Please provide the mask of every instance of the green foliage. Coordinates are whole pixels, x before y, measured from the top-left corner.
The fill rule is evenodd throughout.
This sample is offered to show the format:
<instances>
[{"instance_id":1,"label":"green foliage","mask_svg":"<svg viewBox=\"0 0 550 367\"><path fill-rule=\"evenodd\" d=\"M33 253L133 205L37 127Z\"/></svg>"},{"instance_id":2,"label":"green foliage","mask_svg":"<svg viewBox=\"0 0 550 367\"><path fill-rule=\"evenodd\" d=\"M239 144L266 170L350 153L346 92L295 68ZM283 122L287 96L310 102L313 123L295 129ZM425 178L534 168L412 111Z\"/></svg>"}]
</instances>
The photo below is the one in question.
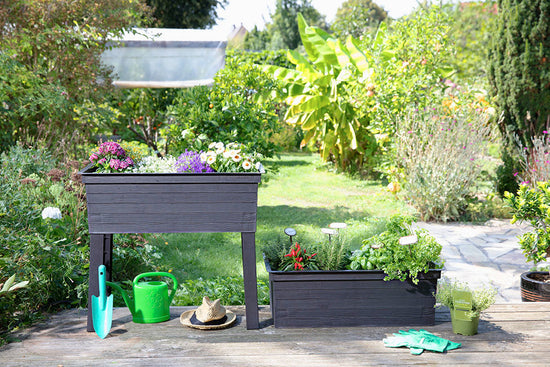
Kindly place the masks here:
<instances>
[{"instance_id":1,"label":"green foliage","mask_svg":"<svg viewBox=\"0 0 550 367\"><path fill-rule=\"evenodd\" d=\"M550 223L550 188L548 182L538 182L535 188L530 188L525 185L521 185L516 195L508 192L505 193L505 200L512 209L513 216L511 222L512 224L518 221L526 221L533 227L532 231L527 232L520 236L519 244L527 261L532 262L535 266L540 262L545 261L550 249L550 234L548 230Z\"/></svg>"},{"instance_id":2,"label":"green foliage","mask_svg":"<svg viewBox=\"0 0 550 367\"><path fill-rule=\"evenodd\" d=\"M153 9L153 16L155 19L155 25L160 28L177 28L200 29L209 28L215 24L218 16L217 11L218 6L222 7L227 4L227 0L147 0L147 4Z\"/></svg>"},{"instance_id":3,"label":"green foliage","mask_svg":"<svg viewBox=\"0 0 550 367\"><path fill-rule=\"evenodd\" d=\"M503 164L498 167L496 171L496 190L502 197L505 192L517 192L520 187L516 178L518 173L521 169L521 165L514 146L509 144L503 146L501 150L501 157Z\"/></svg>"},{"instance_id":4,"label":"green foliage","mask_svg":"<svg viewBox=\"0 0 550 367\"><path fill-rule=\"evenodd\" d=\"M535 136L541 136L544 130L548 130L550 118L550 36L550 0L498 0L498 16L496 30L493 34L493 41L489 56L490 61L489 74L489 80L492 94L496 97L496 104L504 116L499 126L504 136L511 139L516 135L523 146L532 146L531 138Z\"/></svg>"},{"instance_id":5,"label":"green foliage","mask_svg":"<svg viewBox=\"0 0 550 367\"><path fill-rule=\"evenodd\" d=\"M203 296L207 296L211 299L220 299L222 304L229 305L244 305L244 285L242 276L231 276L229 277L216 277L208 279L191 279L183 281L178 289L174 298L174 304L181 305L201 305ZM270 304L269 291L269 285L264 280L258 279L258 304Z\"/></svg>"},{"instance_id":6,"label":"green foliage","mask_svg":"<svg viewBox=\"0 0 550 367\"><path fill-rule=\"evenodd\" d=\"M3 132L1 149L5 150L8 144L18 141L52 147L61 155L75 154L77 145L87 141L98 126L90 123L83 116L100 109L105 94L111 90L110 70L99 62L101 54L107 47L107 35L117 35L126 27L137 25L146 10L140 1L116 0L79 1L59 0L0 1L0 47L2 51L0 66L0 96L2 103L0 110L0 127Z\"/></svg>"},{"instance_id":7,"label":"green foliage","mask_svg":"<svg viewBox=\"0 0 550 367\"><path fill-rule=\"evenodd\" d=\"M343 40L350 36L360 40L364 35L373 34L378 28L379 24L387 18L388 14L384 9L371 0L347 0L341 4L336 13L334 21L331 25L331 29Z\"/></svg>"},{"instance_id":8,"label":"green foliage","mask_svg":"<svg viewBox=\"0 0 550 367\"><path fill-rule=\"evenodd\" d=\"M349 243L347 243L346 238L342 232L337 232L336 235L331 235L330 239L317 244L313 246L313 251L318 254L316 257L319 268L325 270L344 270L349 264L349 257L350 253L349 248Z\"/></svg>"},{"instance_id":9,"label":"green foliage","mask_svg":"<svg viewBox=\"0 0 550 367\"><path fill-rule=\"evenodd\" d=\"M174 103L179 93L179 89L170 89L162 88L158 89L150 88L137 88L135 89L125 89L117 92L111 103L118 110L120 115L117 118L118 122L114 123L113 130L124 139L129 140L137 140L146 144L155 152L159 155L162 150L167 154L169 141L163 141L161 133L161 130L169 128L172 121L169 110ZM161 142L164 143L164 149L162 149Z\"/></svg>"},{"instance_id":10,"label":"green foliage","mask_svg":"<svg viewBox=\"0 0 550 367\"><path fill-rule=\"evenodd\" d=\"M341 41L333 39L319 28L307 26L303 17L299 14L298 21L301 36L307 53L307 58L294 51L289 51L288 57L296 66L295 70L272 66L264 66L265 71L274 75L285 85L287 97L285 101L289 106L285 118L288 123L299 125L306 132L302 146L311 141L320 141L322 156L325 161L333 157L339 168L345 170L350 163L362 162L362 158L356 158L374 148L368 138L369 133L365 130L356 108L357 98L356 94L359 84L355 81L360 77L365 85L370 79L372 74L366 57L350 36L345 46ZM358 135L360 136L362 144L358 144Z\"/></svg>"},{"instance_id":11,"label":"green foliage","mask_svg":"<svg viewBox=\"0 0 550 367\"><path fill-rule=\"evenodd\" d=\"M361 248L353 252L349 268L353 270L363 269L368 270L383 270L387 275L384 280L398 279L402 281L409 278L416 284L418 283L418 273L427 272L435 267L440 269L443 265L443 261L440 257L442 247L433 237L429 236L425 230L419 229L414 230L410 228L415 218L408 216L393 216L387 224L386 231L364 240ZM410 245L400 245L399 238L412 235L416 236L417 242Z\"/></svg>"},{"instance_id":12,"label":"green foliage","mask_svg":"<svg viewBox=\"0 0 550 367\"><path fill-rule=\"evenodd\" d=\"M65 162L61 164L44 150L26 149L19 146L14 146L0 156L0 282L14 275L19 279L29 280L28 286L6 297L2 296L0 304L0 335L19 326L37 320L42 312L53 311L62 306L77 307L85 307L87 303L89 251L88 227L84 187L80 182L76 171L83 166L77 162ZM115 265L114 272L121 271L119 265L131 270L129 255L115 250ZM43 218L43 209L47 207L59 208L61 215L60 219ZM146 262L146 252L142 251L134 256L135 262Z\"/></svg>"},{"instance_id":13,"label":"green foliage","mask_svg":"<svg viewBox=\"0 0 550 367\"><path fill-rule=\"evenodd\" d=\"M445 87L442 80L451 76L453 71L447 62L451 57L453 49L448 40L450 18L440 8L434 5L427 8L422 7L404 19L390 24L382 23L375 38L366 37L362 42L364 51L369 58L374 71L373 78L374 108L366 104L364 113L369 114L371 123L369 129L377 138L378 144L383 147L387 145L387 141L392 139L395 129L395 123L405 111L415 108L422 109L440 101L444 96L443 91ZM360 98L364 99L368 97L365 90Z\"/></svg>"},{"instance_id":14,"label":"green foliage","mask_svg":"<svg viewBox=\"0 0 550 367\"><path fill-rule=\"evenodd\" d=\"M492 287L484 287L473 289L466 283L461 282L444 277L438 281L437 291L434 295L437 303L450 309L454 309L454 301L452 295L454 291L466 291L472 293L472 309L468 317L478 317L482 311L488 308L495 303L495 297L497 293L496 289Z\"/></svg>"},{"instance_id":15,"label":"green foliage","mask_svg":"<svg viewBox=\"0 0 550 367\"><path fill-rule=\"evenodd\" d=\"M489 133L487 121L489 117L488 113L472 110L466 106L462 106L453 111L442 107L413 112L401 121L397 135L396 163L403 169L405 180L404 186L411 203L419 212L423 220L435 219L445 221L458 218L467 206L467 198L472 194L483 167L477 162Z\"/></svg>"},{"instance_id":16,"label":"green foliage","mask_svg":"<svg viewBox=\"0 0 550 367\"><path fill-rule=\"evenodd\" d=\"M224 69L220 70L214 78L214 84L211 88L207 87L197 87L180 91L169 111L175 122L162 129L162 135L165 139L170 154L179 154L187 148L189 141L185 138L189 132L195 136L204 135L207 141L237 141L248 146L252 150L269 157L273 155L277 149L271 140L273 134L279 131L281 126L276 112L278 105L275 101L265 101L261 104L253 97L257 92L278 89L276 82L256 67L253 63L242 58L229 58Z\"/></svg>"},{"instance_id":17,"label":"green foliage","mask_svg":"<svg viewBox=\"0 0 550 367\"><path fill-rule=\"evenodd\" d=\"M497 17L497 9L495 0L487 0L482 2L463 2L459 4L448 4L442 9L448 13L452 20L450 24L451 27L448 33L449 39L449 43L454 44L455 51L447 62L457 71L457 76L461 79L475 79L480 82L486 83L486 78L488 70L488 51L490 47L491 35L494 29Z\"/></svg>"}]
</instances>

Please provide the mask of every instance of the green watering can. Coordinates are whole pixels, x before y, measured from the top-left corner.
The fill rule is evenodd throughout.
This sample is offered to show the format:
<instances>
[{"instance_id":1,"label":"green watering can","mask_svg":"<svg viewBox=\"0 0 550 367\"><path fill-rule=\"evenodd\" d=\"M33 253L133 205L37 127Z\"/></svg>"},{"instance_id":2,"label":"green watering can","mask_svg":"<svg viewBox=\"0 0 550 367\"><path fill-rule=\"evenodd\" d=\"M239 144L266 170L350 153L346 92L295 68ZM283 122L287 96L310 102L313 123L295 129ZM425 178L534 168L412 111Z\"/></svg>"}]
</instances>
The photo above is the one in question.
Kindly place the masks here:
<instances>
[{"instance_id":1,"label":"green watering can","mask_svg":"<svg viewBox=\"0 0 550 367\"><path fill-rule=\"evenodd\" d=\"M156 323L166 321L170 319L170 312L169 307L177 289L178 283L176 279L172 274L164 272L149 272L135 276L133 283L133 298L130 298L127 294L118 284L106 281L107 285L120 292L133 317L134 323ZM168 292L168 287L167 283L160 281L148 281L138 282L142 277L162 276L171 278L173 282L172 290L169 296Z\"/></svg>"}]
</instances>

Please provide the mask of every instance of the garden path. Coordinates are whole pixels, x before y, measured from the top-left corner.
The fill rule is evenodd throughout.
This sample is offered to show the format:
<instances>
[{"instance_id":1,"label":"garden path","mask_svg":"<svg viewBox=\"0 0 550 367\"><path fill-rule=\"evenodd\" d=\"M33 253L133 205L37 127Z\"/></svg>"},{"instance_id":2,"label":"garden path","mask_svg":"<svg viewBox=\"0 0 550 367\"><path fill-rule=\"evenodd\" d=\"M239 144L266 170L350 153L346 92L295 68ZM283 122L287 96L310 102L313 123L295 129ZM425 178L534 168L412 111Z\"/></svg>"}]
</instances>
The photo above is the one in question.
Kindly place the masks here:
<instances>
[{"instance_id":1,"label":"garden path","mask_svg":"<svg viewBox=\"0 0 550 367\"><path fill-rule=\"evenodd\" d=\"M520 287L520 274L531 269L533 265L526 262L518 243L518 236L528 231L530 227L526 224L510 224L510 220L491 220L482 225L477 225L462 223L417 223L418 227L426 229L443 245L442 256L445 260L445 270L442 274L447 277L469 282L473 286L484 284L494 286L498 289L497 302L521 302ZM544 266L549 264L539 264Z\"/></svg>"}]
</instances>

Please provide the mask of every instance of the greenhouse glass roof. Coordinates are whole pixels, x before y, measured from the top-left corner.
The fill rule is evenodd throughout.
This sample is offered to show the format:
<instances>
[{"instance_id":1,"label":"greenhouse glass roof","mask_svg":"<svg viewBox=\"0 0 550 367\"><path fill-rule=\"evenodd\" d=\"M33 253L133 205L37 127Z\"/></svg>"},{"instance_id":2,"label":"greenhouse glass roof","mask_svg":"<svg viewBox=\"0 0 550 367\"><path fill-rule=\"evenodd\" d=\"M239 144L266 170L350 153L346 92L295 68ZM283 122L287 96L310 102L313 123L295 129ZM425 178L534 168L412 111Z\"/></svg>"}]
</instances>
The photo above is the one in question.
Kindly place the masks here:
<instances>
[{"instance_id":1,"label":"greenhouse glass roof","mask_svg":"<svg viewBox=\"0 0 550 367\"><path fill-rule=\"evenodd\" d=\"M104 64L113 66L115 75L114 84L119 87L126 88L180 88L212 84L215 73L224 66L225 49L227 42L227 36L211 30L142 28L124 34L121 38L112 39L112 48L103 53L102 60Z\"/></svg>"}]
</instances>

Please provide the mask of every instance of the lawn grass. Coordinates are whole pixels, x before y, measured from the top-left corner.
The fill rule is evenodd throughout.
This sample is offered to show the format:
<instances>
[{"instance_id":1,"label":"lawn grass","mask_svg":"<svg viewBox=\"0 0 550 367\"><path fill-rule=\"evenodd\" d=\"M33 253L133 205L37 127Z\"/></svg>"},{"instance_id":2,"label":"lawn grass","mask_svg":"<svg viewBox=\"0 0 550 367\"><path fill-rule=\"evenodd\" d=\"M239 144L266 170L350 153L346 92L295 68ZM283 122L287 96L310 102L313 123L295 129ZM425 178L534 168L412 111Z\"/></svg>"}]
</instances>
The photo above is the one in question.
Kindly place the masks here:
<instances>
[{"instance_id":1,"label":"lawn grass","mask_svg":"<svg viewBox=\"0 0 550 367\"><path fill-rule=\"evenodd\" d=\"M264 178L259 190L256 240L257 254L257 271L259 279L266 281L268 277L262 259L262 246L280 237L285 237L283 230L287 227L293 227L297 232L295 240L305 243L322 240L321 228L327 227L331 222L347 222L346 237L349 242L350 249L359 248L362 240L381 231L384 222L376 219L383 219L398 213L413 213L412 209L396 198L378 181L365 181L351 178L345 175L331 172L322 165L318 155L306 154L284 154L280 158L264 162L269 172ZM180 281L226 277L242 276L242 268L240 234L236 233L216 233L212 234L153 234L148 237L150 243L157 245L161 256L164 271L170 270Z\"/></svg>"}]
</instances>

